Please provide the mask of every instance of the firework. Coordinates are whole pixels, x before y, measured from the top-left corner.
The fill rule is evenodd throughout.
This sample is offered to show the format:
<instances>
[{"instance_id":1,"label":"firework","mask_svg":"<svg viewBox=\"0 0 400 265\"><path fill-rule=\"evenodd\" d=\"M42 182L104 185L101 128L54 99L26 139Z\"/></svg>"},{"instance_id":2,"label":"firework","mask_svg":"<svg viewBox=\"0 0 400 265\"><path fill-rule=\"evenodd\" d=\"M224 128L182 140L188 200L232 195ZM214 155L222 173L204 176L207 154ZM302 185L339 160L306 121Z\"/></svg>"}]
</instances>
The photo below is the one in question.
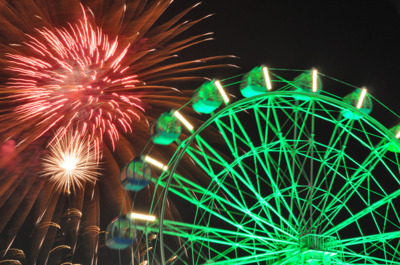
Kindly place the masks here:
<instances>
[{"instance_id":1,"label":"firework","mask_svg":"<svg viewBox=\"0 0 400 265\"><path fill-rule=\"evenodd\" d=\"M86 182L90 182L94 183L97 179L99 165L97 161L97 157L92 143L84 138L86 137L80 137L77 133L74 135L66 134L60 139L55 140L54 144L51 145L49 149L49 154L43 158L43 177L49 177L49 182L53 182L58 190L70 193L71 189L82 188Z\"/></svg>"},{"instance_id":2,"label":"firework","mask_svg":"<svg viewBox=\"0 0 400 265\"><path fill-rule=\"evenodd\" d=\"M0 78L1 82L0 91L0 141L3 153L13 153L12 161L2 158L0 165L1 172L0 179L0 248L6 250L13 247L27 250L26 260L30 264L58 264L71 261L96 265L99 252L99 233L113 217L129 209L131 199L124 200L124 193L119 180L119 168L141 151L149 139L148 124L154 120L164 111L179 107L188 100L189 93L171 87L173 81L187 81L202 78L189 74L194 71L227 65L201 65L227 56L217 56L185 61L177 61L177 52L210 39L208 33L176 39L176 37L204 18L189 22L181 20L194 6L187 8L169 20L157 21L172 2L168 0L155 1L135 0L118 1L104 0L60 0L56 1L36 0L2 0L0 6ZM73 218L65 217L71 210L83 213ZM29 233L29 246L23 231ZM58 245L67 246L60 251ZM53 227L45 224L58 224Z\"/></svg>"},{"instance_id":3,"label":"firework","mask_svg":"<svg viewBox=\"0 0 400 265\"><path fill-rule=\"evenodd\" d=\"M50 144L56 137L61 137L68 131L78 132L82 135L87 134L88 140L93 141L100 150L105 137L114 149L120 133L132 133L132 125L138 121L156 93L163 95L166 99L172 95L172 87L157 85L162 81L194 79L192 76L173 76L180 73L187 72L203 67L192 67L193 64L202 63L222 57L205 58L182 63L162 64L165 60L174 58L179 51L190 46L206 40L207 34L192 37L173 43L169 41L198 21L177 23L178 19L190 10L188 9L175 18L151 30L149 28L169 5L170 1L151 2L145 5L143 1L132 1L114 8L118 12L119 20L117 29L95 16L96 4L100 5L112 4L107 1L88 1L87 5L76 2L70 4L78 17L64 21L65 26L54 26L52 21L46 21L44 14L38 15L31 15L27 18L35 20L39 25L33 28L22 29L26 33L22 33L23 40L4 47L3 70L8 77L2 98L8 110L1 118L8 125L1 129L6 138L19 137L29 144L52 130L62 134L51 136ZM127 12L134 7L140 9L139 15L133 16Z\"/></svg>"},{"instance_id":4,"label":"firework","mask_svg":"<svg viewBox=\"0 0 400 265\"><path fill-rule=\"evenodd\" d=\"M111 39L108 35L103 33L101 27L93 27L89 21L83 6L81 5L82 18L65 28L58 28L50 29L46 27L36 29L37 35L26 34L27 40L21 45L31 49L29 56L20 52L4 54L9 60L10 65L5 69L12 72L11 77L7 83L9 89L17 92L7 98L15 102L22 102L13 110L17 120L23 122L41 121L35 125L40 133L34 138L38 138L50 130L56 128L60 134L53 137L61 137L69 130L77 131L82 135L90 133L89 139L100 146L102 141L102 136L106 134L114 147L114 143L118 138L118 127L122 128L125 133L132 132L131 123L139 118L138 109L143 111L138 98L129 93L120 95L117 91L133 88L141 81L136 79L138 75L125 74L129 67L125 62L130 43L120 47L118 37Z\"/></svg>"}]
</instances>

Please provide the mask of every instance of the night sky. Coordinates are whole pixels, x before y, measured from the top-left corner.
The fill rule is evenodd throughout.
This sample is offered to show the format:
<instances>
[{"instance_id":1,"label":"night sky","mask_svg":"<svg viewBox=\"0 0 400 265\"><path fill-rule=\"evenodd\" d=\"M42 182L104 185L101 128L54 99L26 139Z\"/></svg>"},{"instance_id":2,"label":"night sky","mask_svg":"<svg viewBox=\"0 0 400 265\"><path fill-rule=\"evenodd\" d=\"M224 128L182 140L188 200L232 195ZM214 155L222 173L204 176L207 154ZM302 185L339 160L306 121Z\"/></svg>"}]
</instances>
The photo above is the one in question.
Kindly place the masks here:
<instances>
[{"instance_id":1,"label":"night sky","mask_svg":"<svg viewBox=\"0 0 400 265\"><path fill-rule=\"evenodd\" d=\"M216 14L195 27L192 31L204 32L213 31L215 39L189 52L198 52L200 56L209 55L232 54L237 55L241 59L229 61L241 67L238 71L223 69L215 71L216 77L225 77L239 73L244 73L261 64L277 68L304 69L317 68L320 72L347 82L356 86L366 86L371 94L399 114L400 108L398 104L398 96L394 96L400 88L398 81L400 69L400 1L381 0L377 1L343 0L336 1L296 0L250 0L246 1L218 0L204 0L202 4L193 12L189 14L189 18L196 18L211 13ZM384 116L383 121L377 112L370 114L389 127L397 123L395 118ZM182 6L187 6L187 2L176 0L172 7L178 9ZM329 92L333 92L335 88L329 88Z\"/></svg>"},{"instance_id":2,"label":"night sky","mask_svg":"<svg viewBox=\"0 0 400 265\"><path fill-rule=\"evenodd\" d=\"M239 59L229 59L222 62L239 65L240 69L224 68L208 73L209 77L224 78L246 72L262 64L272 68L309 69L316 67L320 72L347 82L356 86L366 86L373 95L400 115L399 95L400 84L400 0L277 0L203 0L202 4L186 16L187 19L196 19L209 14L216 14L195 26L183 35L189 36L197 33L214 32L214 41L206 42L181 53L182 58L191 57L195 58L226 54L236 55ZM185 8L197 2L197 0L176 0L166 13L164 19L170 18ZM400 118L379 114L379 109L371 115L388 127L400 123ZM334 87L330 87L329 91L334 93Z\"/></svg>"}]
</instances>

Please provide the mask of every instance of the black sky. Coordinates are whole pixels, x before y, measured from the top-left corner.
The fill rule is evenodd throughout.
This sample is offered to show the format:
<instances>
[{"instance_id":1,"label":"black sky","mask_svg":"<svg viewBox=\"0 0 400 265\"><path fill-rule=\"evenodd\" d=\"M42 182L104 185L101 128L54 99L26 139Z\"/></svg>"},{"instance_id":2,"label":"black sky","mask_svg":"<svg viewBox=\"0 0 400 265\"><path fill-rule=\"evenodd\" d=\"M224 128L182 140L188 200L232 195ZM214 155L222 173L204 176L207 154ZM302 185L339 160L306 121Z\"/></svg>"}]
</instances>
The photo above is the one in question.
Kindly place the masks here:
<instances>
[{"instance_id":1,"label":"black sky","mask_svg":"<svg viewBox=\"0 0 400 265\"><path fill-rule=\"evenodd\" d=\"M400 18L398 5L396 0L335 0L322 1L314 0L205 0L189 17L194 18L211 13L216 14L199 25L192 30L201 32L208 31L214 31L215 41L202 45L200 52L207 55L232 54L239 56L239 60L233 62L241 67L240 72L244 73L256 66L264 64L270 67L283 68L306 69L317 67L321 72L357 86L366 86L373 95L399 114L400 108L398 102L400 91L399 79L400 73ZM218 76L228 76L234 72L227 70L218 70L214 73ZM174 6L179 7L196 1L176 0ZM399 122L390 117L390 121L381 121L385 123L392 124Z\"/></svg>"},{"instance_id":2,"label":"black sky","mask_svg":"<svg viewBox=\"0 0 400 265\"><path fill-rule=\"evenodd\" d=\"M259 65L264 64L270 67L283 68L306 69L317 67L321 72L358 86L367 86L372 94L396 112L400 114L400 45L400 17L397 0L254 0L203 0L202 4L186 17L195 19L210 13L216 14L192 29L189 34L212 31L216 39L187 52L199 53L195 58L209 55L232 54L241 58L229 61L240 66L240 70L220 69L215 71L215 77L226 77L239 73L244 73ZM176 0L171 9L171 14L175 14L184 8L197 2L197 0ZM385 124L394 124L400 121L393 118L371 114Z\"/></svg>"}]
</instances>

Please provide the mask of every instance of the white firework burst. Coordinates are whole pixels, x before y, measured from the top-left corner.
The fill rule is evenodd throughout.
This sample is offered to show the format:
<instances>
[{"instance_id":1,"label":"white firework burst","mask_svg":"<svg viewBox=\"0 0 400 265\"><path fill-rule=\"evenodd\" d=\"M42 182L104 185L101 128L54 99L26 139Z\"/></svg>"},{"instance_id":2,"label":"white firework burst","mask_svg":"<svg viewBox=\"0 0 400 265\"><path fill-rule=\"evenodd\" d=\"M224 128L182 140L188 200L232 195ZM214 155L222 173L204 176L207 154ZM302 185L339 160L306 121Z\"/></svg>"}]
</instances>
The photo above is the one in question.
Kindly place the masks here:
<instances>
[{"instance_id":1,"label":"white firework burst","mask_svg":"<svg viewBox=\"0 0 400 265\"><path fill-rule=\"evenodd\" d=\"M65 193L69 193L76 188L82 188L86 182L95 182L100 174L99 170L98 155L95 150L95 148L91 141L87 141L86 137L82 137L76 133L75 135L67 134L53 142L49 147L49 154L43 157L42 162L42 177L48 177L50 182L52 182L56 185L57 189Z\"/></svg>"}]
</instances>

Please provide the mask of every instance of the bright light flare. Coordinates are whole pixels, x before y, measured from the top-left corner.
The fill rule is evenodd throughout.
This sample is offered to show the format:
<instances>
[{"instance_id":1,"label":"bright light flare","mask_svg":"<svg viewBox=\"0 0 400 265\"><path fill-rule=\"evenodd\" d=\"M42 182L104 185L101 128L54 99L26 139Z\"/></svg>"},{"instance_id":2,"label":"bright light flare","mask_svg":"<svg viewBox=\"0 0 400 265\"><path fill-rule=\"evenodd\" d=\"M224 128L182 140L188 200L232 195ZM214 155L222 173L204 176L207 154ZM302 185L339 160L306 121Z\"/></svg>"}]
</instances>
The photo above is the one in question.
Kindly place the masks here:
<instances>
[{"instance_id":1,"label":"bright light flare","mask_svg":"<svg viewBox=\"0 0 400 265\"><path fill-rule=\"evenodd\" d=\"M156 219L156 217L151 215L140 214L138 213L132 212L130 215L130 216L132 219L148 221L154 222Z\"/></svg>"},{"instance_id":2,"label":"bright light flare","mask_svg":"<svg viewBox=\"0 0 400 265\"><path fill-rule=\"evenodd\" d=\"M175 111L174 114L185 126L190 132L193 132L194 127L177 111Z\"/></svg>"},{"instance_id":3,"label":"bright light flare","mask_svg":"<svg viewBox=\"0 0 400 265\"><path fill-rule=\"evenodd\" d=\"M229 99L223 88L221 83L219 82L221 81L215 81L215 85L216 85L218 90L222 96L225 103L226 104L230 103L229 102Z\"/></svg>"},{"instance_id":4,"label":"bright light flare","mask_svg":"<svg viewBox=\"0 0 400 265\"><path fill-rule=\"evenodd\" d=\"M168 170L168 167L155 159L147 155L144 159L145 159L145 161L165 171Z\"/></svg>"},{"instance_id":5,"label":"bright light flare","mask_svg":"<svg viewBox=\"0 0 400 265\"><path fill-rule=\"evenodd\" d=\"M96 153L93 144L88 141L83 137L81 137L76 133L73 137L71 133L67 133L60 139L56 139L49 147L49 153L42 160L42 176L49 178L49 181L54 183L58 190L67 193L71 193L71 187L74 191L77 188L83 188L86 182L95 182L100 173L98 172L99 166Z\"/></svg>"},{"instance_id":6,"label":"bright light flare","mask_svg":"<svg viewBox=\"0 0 400 265\"><path fill-rule=\"evenodd\" d=\"M360 109L362 107L367 91L367 89L366 88L362 88L361 94L360 95L359 100L357 104L357 109Z\"/></svg>"},{"instance_id":7,"label":"bright light flare","mask_svg":"<svg viewBox=\"0 0 400 265\"><path fill-rule=\"evenodd\" d=\"M317 92L318 86L318 69L317 71L314 67L312 70L312 92Z\"/></svg>"},{"instance_id":8,"label":"bright light flare","mask_svg":"<svg viewBox=\"0 0 400 265\"><path fill-rule=\"evenodd\" d=\"M59 166L62 166L60 167L67 171L71 171L75 170L78 162L76 158L72 157L66 157L63 163Z\"/></svg>"},{"instance_id":9,"label":"bright light flare","mask_svg":"<svg viewBox=\"0 0 400 265\"><path fill-rule=\"evenodd\" d=\"M269 72L268 68L264 66L263 68L262 68L266 84L267 90L272 90L272 84L270 79Z\"/></svg>"}]
</instances>

